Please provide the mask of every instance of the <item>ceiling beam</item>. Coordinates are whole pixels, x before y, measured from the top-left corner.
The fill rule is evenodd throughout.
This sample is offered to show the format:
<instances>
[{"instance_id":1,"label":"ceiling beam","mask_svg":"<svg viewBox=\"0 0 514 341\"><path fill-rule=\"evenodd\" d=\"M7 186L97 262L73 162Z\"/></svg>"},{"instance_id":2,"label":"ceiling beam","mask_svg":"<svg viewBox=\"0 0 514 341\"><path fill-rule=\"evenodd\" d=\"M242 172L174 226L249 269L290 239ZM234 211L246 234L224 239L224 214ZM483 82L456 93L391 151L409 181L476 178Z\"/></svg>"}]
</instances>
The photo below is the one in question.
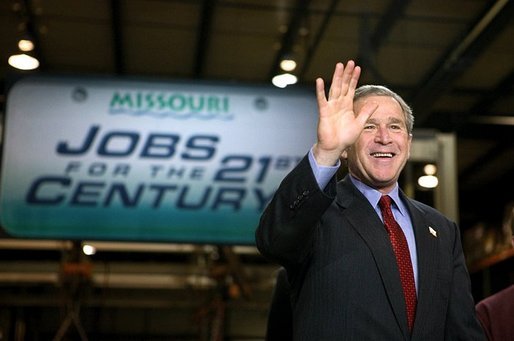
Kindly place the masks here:
<instances>
[{"instance_id":1,"label":"ceiling beam","mask_svg":"<svg viewBox=\"0 0 514 341\"><path fill-rule=\"evenodd\" d=\"M121 11L121 5L119 0L110 0L111 20L111 27L113 46L114 70L116 75L123 75L126 71L124 54L123 41L123 35Z\"/></svg>"},{"instance_id":2,"label":"ceiling beam","mask_svg":"<svg viewBox=\"0 0 514 341\"><path fill-rule=\"evenodd\" d=\"M269 74L269 79L276 75L276 73L280 70L279 66L282 58L287 54L291 52L300 28L304 20L308 13L308 8L311 0L297 0L297 2L293 13L287 26L287 30L283 37L278 51L271 66Z\"/></svg>"},{"instance_id":3,"label":"ceiling beam","mask_svg":"<svg viewBox=\"0 0 514 341\"><path fill-rule=\"evenodd\" d=\"M491 109L492 105L498 100L507 96L511 93L514 87L514 71L513 71L505 77L497 84L495 88L491 91L486 92L482 99L470 110L470 116L483 115L490 115L494 113Z\"/></svg>"},{"instance_id":4,"label":"ceiling beam","mask_svg":"<svg viewBox=\"0 0 514 341\"><path fill-rule=\"evenodd\" d=\"M477 159L470 165L464 169L459 172L459 183L464 184L480 169L482 170L495 161L507 151L512 148L512 143L508 144L499 142L494 147L490 149L484 156Z\"/></svg>"},{"instance_id":5,"label":"ceiling beam","mask_svg":"<svg viewBox=\"0 0 514 341\"><path fill-rule=\"evenodd\" d=\"M322 22L312 43L308 48L301 70L299 74L299 78L303 78L305 74L309 67L313 57L316 52L321 41L324 35L329 23L333 16L340 0L332 0L323 18Z\"/></svg>"},{"instance_id":6,"label":"ceiling beam","mask_svg":"<svg viewBox=\"0 0 514 341\"><path fill-rule=\"evenodd\" d=\"M461 185L465 185L469 178L480 170L487 166L499 157L503 157L503 153L512 147L512 130L505 124L498 124L498 116L491 116L497 113L490 109L496 101L509 95L512 91L514 84L514 71L505 77L490 91L484 94L481 100L465 113L454 115L448 114L444 115L432 114L430 121L438 124L440 129L444 126L451 126L453 131L457 132L460 137L480 138L492 140L496 141L498 145L483 157L478 158L475 162L459 172L459 178ZM504 118L512 118L510 115Z\"/></svg>"},{"instance_id":7,"label":"ceiling beam","mask_svg":"<svg viewBox=\"0 0 514 341\"><path fill-rule=\"evenodd\" d=\"M214 9L216 5L216 0L203 0L201 17L200 19L197 39L196 48L195 60L193 68L193 76L196 78L202 78L204 73L206 56L208 52L211 39L212 23L213 18L214 14Z\"/></svg>"},{"instance_id":8,"label":"ceiling beam","mask_svg":"<svg viewBox=\"0 0 514 341\"><path fill-rule=\"evenodd\" d=\"M360 37L359 55L357 59L359 64L366 70L370 71L379 83L386 84L387 82L376 67L375 58L379 50L389 35L395 25L403 15L405 10L411 1L397 0L393 0L376 26L373 34L370 34L369 29L369 21L367 16L364 16L361 22Z\"/></svg>"},{"instance_id":9,"label":"ceiling beam","mask_svg":"<svg viewBox=\"0 0 514 341\"><path fill-rule=\"evenodd\" d=\"M509 24L514 13L514 1L504 0L498 0L487 10L485 14L478 19L464 37L459 37L456 42L451 44L452 47L444 53L433 69L429 71L428 76L414 88L418 90L411 95L409 101L415 109L416 113L416 120L417 124L423 124L428 118L431 112L432 105L452 84L475 60L478 55L487 49L485 48L490 45L494 38L505 26Z\"/></svg>"},{"instance_id":10,"label":"ceiling beam","mask_svg":"<svg viewBox=\"0 0 514 341\"><path fill-rule=\"evenodd\" d=\"M39 70L45 71L46 67L46 62L41 45L41 41L39 31L37 28L38 27L37 18L34 12L31 0L23 0L23 7L21 10L21 20L23 20L25 24L25 28L26 32L31 39L34 44L34 48L33 53L35 58L39 60Z\"/></svg>"},{"instance_id":11,"label":"ceiling beam","mask_svg":"<svg viewBox=\"0 0 514 341\"><path fill-rule=\"evenodd\" d=\"M380 48L389 35L394 26L403 15L406 8L410 4L411 0L393 0L387 9L379 22L376 27L374 33L370 39L370 44L376 53Z\"/></svg>"},{"instance_id":12,"label":"ceiling beam","mask_svg":"<svg viewBox=\"0 0 514 341\"><path fill-rule=\"evenodd\" d=\"M468 110L459 113L439 112L433 112L425 123L429 126L443 131L449 127L460 136L485 137L494 139L499 138L492 129L483 129L483 127L477 128L476 124L483 123L481 124L500 125L496 117L506 114L492 109L496 101L512 96L514 85L514 71L504 77L493 89L477 91L472 90L468 91L460 89L453 89L451 94L468 96L481 97L481 99ZM510 130L508 133L508 140L512 139Z\"/></svg>"}]
</instances>

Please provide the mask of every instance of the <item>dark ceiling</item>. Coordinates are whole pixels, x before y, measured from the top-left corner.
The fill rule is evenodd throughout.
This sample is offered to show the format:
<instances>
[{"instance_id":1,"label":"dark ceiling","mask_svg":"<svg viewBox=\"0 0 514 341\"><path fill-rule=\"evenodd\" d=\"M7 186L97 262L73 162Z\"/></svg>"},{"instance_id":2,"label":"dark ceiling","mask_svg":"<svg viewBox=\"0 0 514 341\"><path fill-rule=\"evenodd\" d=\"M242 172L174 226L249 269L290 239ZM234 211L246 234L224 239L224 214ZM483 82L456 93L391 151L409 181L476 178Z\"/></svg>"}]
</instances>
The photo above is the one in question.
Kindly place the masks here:
<instances>
[{"instance_id":1,"label":"dark ceiling","mask_svg":"<svg viewBox=\"0 0 514 341\"><path fill-rule=\"evenodd\" d=\"M417 129L432 129L457 135L457 154L460 224L464 230L481 221L497 224L501 220L506 204L514 199L514 10L514 1L501 0L248 0L7 0L0 2L0 76L0 106L3 112L9 81L28 73L17 72L6 63L10 54L16 51L17 40L26 34L32 37L36 45L35 54L42 64L37 73L58 74L128 76L219 81L246 84L268 84L279 68L278 63L283 55L291 54L297 59L299 83L293 86L314 88L315 77L330 78L336 62L353 59L364 68L361 83L377 83L386 85L401 94L414 109Z\"/></svg>"}]
</instances>

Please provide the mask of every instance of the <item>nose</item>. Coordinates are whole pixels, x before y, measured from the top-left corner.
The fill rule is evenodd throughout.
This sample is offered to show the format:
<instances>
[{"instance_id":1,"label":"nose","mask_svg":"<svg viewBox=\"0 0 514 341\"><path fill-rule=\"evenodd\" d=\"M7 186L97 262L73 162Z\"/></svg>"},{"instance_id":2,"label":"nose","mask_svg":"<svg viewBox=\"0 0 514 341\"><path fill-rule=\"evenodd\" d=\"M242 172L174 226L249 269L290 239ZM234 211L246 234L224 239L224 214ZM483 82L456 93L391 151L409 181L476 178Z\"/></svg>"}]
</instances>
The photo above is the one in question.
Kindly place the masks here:
<instances>
[{"instance_id":1,"label":"nose","mask_svg":"<svg viewBox=\"0 0 514 341\"><path fill-rule=\"evenodd\" d=\"M381 125L379 126L378 126L375 137L375 142L383 144L387 144L391 142L392 141L391 137L389 133L388 127L384 126L385 125Z\"/></svg>"}]
</instances>

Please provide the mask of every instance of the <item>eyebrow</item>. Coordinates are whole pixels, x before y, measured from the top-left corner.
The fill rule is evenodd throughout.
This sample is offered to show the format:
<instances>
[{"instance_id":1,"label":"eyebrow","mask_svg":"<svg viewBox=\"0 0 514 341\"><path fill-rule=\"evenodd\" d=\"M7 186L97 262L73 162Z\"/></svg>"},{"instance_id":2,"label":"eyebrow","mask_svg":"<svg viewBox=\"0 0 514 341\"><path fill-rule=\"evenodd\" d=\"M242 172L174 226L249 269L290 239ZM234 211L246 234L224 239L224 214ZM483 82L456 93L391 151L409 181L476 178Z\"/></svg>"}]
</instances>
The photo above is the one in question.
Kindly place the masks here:
<instances>
[{"instance_id":1,"label":"eyebrow","mask_svg":"<svg viewBox=\"0 0 514 341\"><path fill-rule=\"evenodd\" d=\"M388 119L388 124L394 123L398 123L406 125L406 123L402 120L395 117L391 117L389 118ZM365 122L367 123L378 124L379 122L375 119L372 117L371 117Z\"/></svg>"}]
</instances>

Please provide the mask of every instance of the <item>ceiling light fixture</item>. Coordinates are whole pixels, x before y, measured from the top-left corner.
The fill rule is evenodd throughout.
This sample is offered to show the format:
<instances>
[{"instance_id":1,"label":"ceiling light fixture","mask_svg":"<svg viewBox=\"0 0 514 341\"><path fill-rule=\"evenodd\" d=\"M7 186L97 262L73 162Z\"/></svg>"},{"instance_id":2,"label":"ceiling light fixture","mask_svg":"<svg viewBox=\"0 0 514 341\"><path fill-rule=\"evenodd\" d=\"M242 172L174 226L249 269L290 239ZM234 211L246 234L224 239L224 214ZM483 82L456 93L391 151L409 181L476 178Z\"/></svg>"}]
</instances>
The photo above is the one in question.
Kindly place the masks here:
<instances>
[{"instance_id":1,"label":"ceiling light fixture","mask_svg":"<svg viewBox=\"0 0 514 341\"><path fill-rule=\"evenodd\" d=\"M96 254L96 248L93 246L89 244L85 244L82 249L83 253L86 255L90 256Z\"/></svg>"},{"instance_id":2,"label":"ceiling light fixture","mask_svg":"<svg viewBox=\"0 0 514 341\"><path fill-rule=\"evenodd\" d=\"M420 176L418 179L418 183L421 187L430 189L434 188L438 186L438 179L436 176L432 175L423 175L425 176Z\"/></svg>"},{"instance_id":3,"label":"ceiling light fixture","mask_svg":"<svg viewBox=\"0 0 514 341\"><path fill-rule=\"evenodd\" d=\"M17 69L22 70L33 70L38 68L40 64L38 59L34 57L33 52L35 48L35 45L32 39L28 35L24 35L18 42L17 46L19 51L11 55L8 59L9 65Z\"/></svg>"},{"instance_id":4,"label":"ceiling light fixture","mask_svg":"<svg viewBox=\"0 0 514 341\"><path fill-rule=\"evenodd\" d=\"M24 70L33 70L39 67L39 61L35 58L27 54L23 53L21 54L15 54L10 56L8 60L9 65L17 69Z\"/></svg>"},{"instance_id":5,"label":"ceiling light fixture","mask_svg":"<svg viewBox=\"0 0 514 341\"><path fill-rule=\"evenodd\" d=\"M435 175L437 168L434 164L426 164L423 169L425 174L425 175L419 177L418 179L418 183L421 187L430 189L434 188L438 186L438 179Z\"/></svg>"},{"instance_id":6,"label":"ceiling light fixture","mask_svg":"<svg viewBox=\"0 0 514 341\"><path fill-rule=\"evenodd\" d=\"M290 72L296 69L297 64L296 61L289 57L285 57L287 58L282 59L280 63L280 67L283 71Z\"/></svg>"},{"instance_id":7,"label":"ceiling light fixture","mask_svg":"<svg viewBox=\"0 0 514 341\"><path fill-rule=\"evenodd\" d=\"M18 43L18 47L21 51L26 52L28 52L34 50L34 43L29 39L20 39Z\"/></svg>"},{"instance_id":8,"label":"ceiling light fixture","mask_svg":"<svg viewBox=\"0 0 514 341\"><path fill-rule=\"evenodd\" d=\"M280 88L284 88L289 85L291 85L297 83L298 78L294 75L289 73L282 73L284 74L277 75L272 78L272 84Z\"/></svg>"},{"instance_id":9,"label":"ceiling light fixture","mask_svg":"<svg viewBox=\"0 0 514 341\"><path fill-rule=\"evenodd\" d=\"M426 175L434 175L437 171L437 167L433 164L426 164L423 169Z\"/></svg>"}]
</instances>

